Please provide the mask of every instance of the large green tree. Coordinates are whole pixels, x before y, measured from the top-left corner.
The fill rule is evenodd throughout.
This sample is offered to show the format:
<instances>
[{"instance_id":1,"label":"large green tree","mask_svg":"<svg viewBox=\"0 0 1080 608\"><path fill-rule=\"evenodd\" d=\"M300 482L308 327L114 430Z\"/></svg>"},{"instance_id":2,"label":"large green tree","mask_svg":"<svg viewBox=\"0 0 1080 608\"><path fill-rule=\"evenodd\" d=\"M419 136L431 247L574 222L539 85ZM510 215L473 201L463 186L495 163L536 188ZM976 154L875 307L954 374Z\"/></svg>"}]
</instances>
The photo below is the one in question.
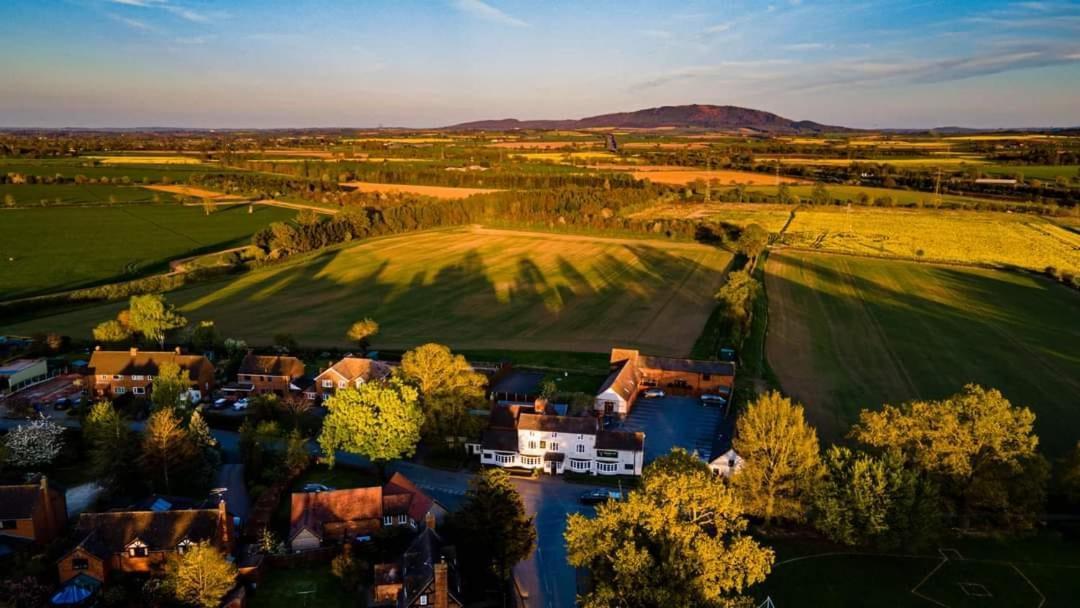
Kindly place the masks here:
<instances>
[{"instance_id":1,"label":"large green tree","mask_svg":"<svg viewBox=\"0 0 1080 608\"><path fill-rule=\"evenodd\" d=\"M757 223L752 223L743 229L736 244L738 251L742 253L752 260L754 260L767 248L769 241L769 232Z\"/></svg>"},{"instance_id":2,"label":"large green tree","mask_svg":"<svg viewBox=\"0 0 1080 608\"><path fill-rule=\"evenodd\" d=\"M367 352L370 343L370 339L379 333L379 324L374 320L370 318L365 318L352 324L347 332L347 337L357 342L362 351Z\"/></svg>"},{"instance_id":3,"label":"large green tree","mask_svg":"<svg viewBox=\"0 0 1080 608\"><path fill-rule=\"evenodd\" d=\"M193 544L184 554L174 554L166 564L164 581L166 586L177 600L186 604L203 608L218 608L224 596L236 585L237 567L224 556L218 549L207 543Z\"/></svg>"},{"instance_id":4,"label":"large green tree","mask_svg":"<svg viewBox=\"0 0 1080 608\"><path fill-rule=\"evenodd\" d=\"M160 294L147 294L130 297L128 323L132 330L142 335L146 340L158 342L160 347L164 348L165 335L170 331L187 325L187 320Z\"/></svg>"},{"instance_id":5,"label":"large green tree","mask_svg":"<svg viewBox=\"0 0 1080 608\"><path fill-rule=\"evenodd\" d=\"M670 463L663 456L647 469L640 488L629 493L625 499L598 507L595 519L576 514L571 515L565 535L570 565L589 569L594 583L593 590L580 599L584 608L683 606L716 607L737 605L748 600L743 595L750 586L764 580L774 563L774 554L745 533L748 526L740 499L728 485L719 481L705 468L690 462L685 454L676 454Z\"/></svg>"},{"instance_id":6,"label":"large green tree","mask_svg":"<svg viewBox=\"0 0 1080 608\"><path fill-rule=\"evenodd\" d=\"M451 436L467 435L469 431L469 408L483 402L486 378L472 368L464 356L452 353L448 347L434 343L425 344L405 353L402 358L400 373L409 382L417 387L422 399L425 418L424 431L428 436L439 439Z\"/></svg>"},{"instance_id":7,"label":"large green tree","mask_svg":"<svg viewBox=\"0 0 1080 608\"><path fill-rule=\"evenodd\" d=\"M158 491L171 492L177 473L192 466L194 457L198 454L198 448L183 425L182 421L174 412L173 408L163 408L152 413L147 421L143 437L141 461L145 470L155 482Z\"/></svg>"},{"instance_id":8,"label":"large green tree","mask_svg":"<svg viewBox=\"0 0 1080 608\"><path fill-rule=\"evenodd\" d=\"M417 389L396 377L386 382L367 382L356 388L342 389L326 400L325 406L328 410L318 442L329 464L333 466L335 449L362 455L381 465L392 459L413 456L419 437L424 415L418 404Z\"/></svg>"},{"instance_id":9,"label":"large green tree","mask_svg":"<svg viewBox=\"0 0 1080 608\"><path fill-rule=\"evenodd\" d=\"M740 270L729 273L726 281L715 296L723 308L725 320L729 328L728 333L728 339L734 346L742 343L749 331L754 300L760 291L760 284L751 274L748 270Z\"/></svg>"},{"instance_id":10,"label":"large green tree","mask_svg":"<svg viewBox=\"0 0 1080 608\"><path fill-rule=\"evenodd\" d=\"M128 487L136 477L133 473L137 452L137 445L133 433L126 422L108 400L94 403L83 422L83 438L88 445L90 462L95 475L111 488Z\"/></svg>"},{"instance_id":11,"label":"large green tree","mask_svg":"<svg viewBox=\"0 0 1080 608\"><path fill-rule=\"evenodd\" d=\"M94 340L101 342L112 344L116 344L130 340L132 335L132 329L117 319L102 322L93 328L92 333Z\"/></svg>"},{"instance_id":12,"label":"large green tree","mask_svg":"<svg viewBox=\"0 0 1080 608\"><path fill-rule=\"evenodd\" d=\"M155 409L168 408L173 408L181 405L181 399L189 387L187 372L183 370L174 362L168 361L161 364L158 368L157 373L151 381L151 390L150 399Z\"/></svg>"},{"instance_id":13,"label":"large green tree","mask_svg":"<svg viewBox=\"0 0 1080 608\"><path fill-rule=\"evenodd\" d=\"M536 546L536 531L532 518L527 515L522 498L513 485L508 474L501 469L488 468L472 479L463 505L451 518L447 525L448 534L454 539L461 555L460 561L468 579L476 586L487 587L493 582L502 589L508 581L514 565L528 557Z\"/></svg>"},{"instance_id":14,"label":"large green tree","mask_svg":"<svg viewBox=\"0 0 1080 608\"><path fill-rule=\"evenodd\" d=\"M1038 514L1048 475L1048 465L1036 451L1038 439L1033 430L1035 415L1027 408L1014 406L997 390L968 384L960 393L938 401L914 401L898 406L886 405L879 411L862 411L858 424L853 427L852 436L859 441L900 457L917 469L936 478L940 483L949 511L957 516L961 527L984 523L996 528L1025 529L1033 525Z\"/></svg>"},{"instance_id":15,"label":"large green tree","mask_svg":"<svg viewBox=\"0 0 1080 608\"><path fill-rule=\"evenodd\" d=\"M774 391L761 396L749 405L738 420L733 447L744 460L743 466L732 478L733 483L743 500L749 513L762 517L767 525L776 517L800 522L805 516L811 493L821 471L819 447L816 431L805 421L803 407Z\"/></svg>"}]
</instances>

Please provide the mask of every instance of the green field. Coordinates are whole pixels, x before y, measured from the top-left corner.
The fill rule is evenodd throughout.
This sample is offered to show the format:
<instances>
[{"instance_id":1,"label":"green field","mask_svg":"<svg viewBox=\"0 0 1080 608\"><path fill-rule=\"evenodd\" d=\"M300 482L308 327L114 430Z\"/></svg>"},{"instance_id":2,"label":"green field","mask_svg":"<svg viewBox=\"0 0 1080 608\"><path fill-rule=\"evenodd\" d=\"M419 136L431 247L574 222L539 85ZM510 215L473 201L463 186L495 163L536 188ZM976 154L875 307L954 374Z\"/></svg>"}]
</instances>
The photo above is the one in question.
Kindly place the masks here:
<instances>
[{"instance_id":1,"label":"green field","mask_svg":"<svg viewBox=\"0 0 1080 608\"><path fill-rule=\"evenodd\" d=\"M937 197L934 193L918 191L858 186L838 185L829 184L825 186L827 191L832 199L844 201L856 201L860 193L864 193L869 196L872 203L877 198L890 197L895 205L899 206L920 204L928 207L932 206ZM985 204L995 202L974 197L944 194L939 197L943 203L951 203L969 205ZM810 199L815 186L807 185L789 186L791 193L804 199ZM777 191L777 186L746 186L747 191L755 191L775 195Z\"/></svg>"},{"instance_id":2,"label":"green field","mask_svg":"<svg viewBox=\"0 0 1080 608\"><path fill-rule=\"evenodd\" d=\"M255 593L251 597L249 604L252 608L301 608L308 607L331 608L351 608L360 605L357 593L346 591L340 580L332 574L327 564L315 562L311 565L282 569L275 569L265 574Z\"/></svg>"},{"instance_id":3,"label":"green field","mask_svg":"<svg viewBox=\"0 0 1080 608\"><path fill-rule=\"evenodd\" d=\"M1012 177L1019 173L1026 179L1054 180L1058 176L1069 178L1080 178L1080 165L985 165L978 167L984 172L1005 177Z\"/></svg>"},{"instance_id":4,"label":"green field","mask_svg":"<svg viewBox=\"0 0 1080 608\"><path fill-rule=\"evenodd\" d=\"M175 182L185 182L190 175L197 173L239 172L235 169L222 169L217 163L188 165L166 164L103 164L95 165L91 159L81 158L43 159L0 158L0 174L16 173L28 176L32 175L52 177L59 174L69 179L81 175L87 178L97 178L106 177L110 179L127 177L134 181L140 181L145 178L157 181L166 176Z\"/></svg>"},{"instance_id":5,"label":"green field","mask_svg":"<svg viewBox=\"0 0 1080 608\"><path fill-rule=\"evenodd\" d=\"M259 206L249 215L246 206L226 208L206 216L201 208L172 205L119 205L114 207L33 208L0 210L5 235L0 243L0 294L7 299L131 278L151 272L167 270L169 260L198 253L218 250L248 243L252 233L269 223L295 217L293 210ZM145 197L148 191L131 188Z\"/></svg>"},{"instance_id":6,"label":"green field","mask_svg":"<svg viewBox=\"0 0 1080 608\"><path fill-rule=\"evenodd\" d=\"M22 185L0 184L0 201L9 195L15 200L15 205L19 207L39 207L81 205L96 205L116 203L148 203L153 201L153 192L136 186L87 184L83 185L69 184L42 184ZM170 201L171 197L164 193L159 193L159 201Z\"/></svg>"},{"instance_id":7,"label":"green field","mask_svg":"<svg viewBox=\"0 0 1080 608\"><path fill-rule=\"evenodd\" d=\"M965 383L974 382L1000 389L1013 403L1031 407L1037 416L1036 429L1048 454L1058 455L1075 444L1080 416L1075 400L1080 388L1080 326L1075 321L1080 313L1080 293L1048 281L1014 273L842 256L774 251L766 264L766 286L769 300L768 359L784 390L806 404L808 417L828 441L841 439L861 409L918 398L940 398L958 391Z\"/></svg>"},{"instance_id":8,"label":"green field","mask_svg":"<svg viewBox=\"0 0 1080 608\"><path fill-rule=\"evenodd\" d=\"M213 319L224 336L242 338L254 344L269 344L276 333L291 333L302 346L348 346L345 331L354 320L369 316L379 321L382 330L373 343L376 348L405 348L429 341L443 342L455 349L505 349L604 352L616 345L639 346L654 354L686 355L714 305L712 298L731 256L725 251L698 244L461 228L382 238L329 250L224 281L204 284L168 294L191 320ZM123 303L93 306L0 329L20 334L42 329L87 338L92 325L114 315Z\"/></svg>"}]
</instances>

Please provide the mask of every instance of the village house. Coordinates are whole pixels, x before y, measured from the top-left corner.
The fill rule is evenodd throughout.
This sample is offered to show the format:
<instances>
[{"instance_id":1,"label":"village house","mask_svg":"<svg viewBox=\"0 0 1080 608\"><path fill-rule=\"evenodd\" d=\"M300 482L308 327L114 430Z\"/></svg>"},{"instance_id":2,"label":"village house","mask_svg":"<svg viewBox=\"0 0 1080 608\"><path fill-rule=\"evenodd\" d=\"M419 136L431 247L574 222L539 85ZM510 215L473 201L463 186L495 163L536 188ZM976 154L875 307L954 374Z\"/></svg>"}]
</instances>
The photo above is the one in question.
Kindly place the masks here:
<instances>
[{"instance_id":1,"label":"village house","mask_svg":"<svg viewBox=\"0 0 1080 608\"><path fill-rule=\"evenodd\" d=\"M709 468L717 475L725 478L729 478L743 466L744 460L733 448L730 448L712 460L708 462Z\"/></svg>"},{"instance_id":2,"label":"village house","mask_svg":"<svg viewBox=\"0 0 1080 608\"><path fill-rule=\"evenodd\" d=\"M282 397L292 392L298 392L302 389L299 384L304 374L305 364L296 357L276 355L257 355L250 353L245 356L240 365L237 376L237 383L228 387L236 391L251 394L274 394Z\"/></svg>"},{"instance_id":3,"label":"village house","mask_svg":"<svg viewBox=\"0 0 1080 608\"><path fill-rule=\"evenodd\" d=\"M712 394L728 398L734 386L735 364L730 362L697 360L641 355L637 350L625 349L613 349L610 358L611 372L599 390L594 402L595 411L607 415L627 416L641 389L658 388L675 395L699 397L703 395Z\"/></svg>"},{"instance_id":4,"label":"village house","mask_svg":"<svg viewBox=\"0 0 1080 608\"><path fill-rule=\"evenodd\" d=\"M385 485L379 486L292 494L291 501L289 545L295 551L313 550L327 544L338 544L373 534L383 527L404 526L416 529L426 526L428 522L440 520L445 514L445 510L400 473L395 473Z\"/></svg>"},{"instance_id":5,"label":"village house","mask_svg":"<svg viewBox=\"0 0 1080 608\"><path fill-rule=\"evenodd\" d=\"M67 507L65 493L60 489L51 487L46 477L42 476L37 483L0 486L0 536L45 546L58 537L67 523Z\"/></svg>"},{"instance_id":6,"label":"village house","mask_svg":"<svg viewBox=\"0 0 1080 608\"><path fill-rule=\"evenodd\" d=\"M446 546L433 527L427 527L419 533L400 558L395 562L376 564L375 571L372 606L393 606L399 608L427 607L440 608L460 608L464 605L461 600L460 581L457 571L456 554L453 547Z\"/></svg>"},{"instance_id":7,"label":"village house","mask_svg":"<svg viewBox=\"0 0 1080 608\"><path fill-rule=\"evenodd\" d=\"M645 434L640 432L610 431L602 430L600 420L594 416L566 416L549 413L546 402L539 398L533 407L515 405L494 407L481 443L481 464L512 468L536 469L555 475L567 472L607 475L642 475Z\"/></svg>"},{"instance_id":8,"label":"village house","mask_svg":"<svg viewBox=\"0 0 1080 608\"><path fill-rule=\"evenodd\" d=\"M307 390L311 392L307 396L311 399L324 399L334 394L336 390L347 388L357 388L365 382L389 377L392 368L385 362L365 358L350 356L346 356L332 366L328 368L315 377L313 385Z\"/></svg>"},{"instance_id":9,"label":"village house","mask_svg":"<svg viewBox=\"0 0 1080 608\"><path fill-rule=\"evenodd\" d=\"M184 355L179 347L172 351L142 351L134 347L126 351L105 351L97 347L91 356L88 368L94 379L93 385L95 394L99 396L117 397L126 394L141 396L149 395L153 379L157 375L161 365L168 363L175 363L187 377L195 400L209 395L214 385L214 365L203 355Z\"/></svg>"},{"instance_id":10,"label":"village house","mask_svg":"<svg viewBox=\"0 0 1080 608\"><path fill-rule=\"evenodd\" d=\"M215 508L150 511L119 511L81 514L76 526L78 544L58 561L59 580L63 584L77 578L94 580L99 584L106 582L111 573L151 573L160 571L170 556L183 553L195 543L207 542L227 554L232 554L236 541L232 517L227 513L225 502L221 500Z\"/></svg>"}]
</instances>

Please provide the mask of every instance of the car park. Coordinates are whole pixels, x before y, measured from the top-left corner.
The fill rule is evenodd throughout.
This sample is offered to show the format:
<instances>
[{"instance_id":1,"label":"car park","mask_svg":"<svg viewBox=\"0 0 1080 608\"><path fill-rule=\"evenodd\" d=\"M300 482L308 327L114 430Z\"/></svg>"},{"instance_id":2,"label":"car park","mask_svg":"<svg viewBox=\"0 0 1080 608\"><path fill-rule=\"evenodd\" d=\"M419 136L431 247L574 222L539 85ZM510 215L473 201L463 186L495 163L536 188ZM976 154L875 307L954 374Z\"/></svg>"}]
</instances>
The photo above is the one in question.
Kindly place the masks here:
<instances>
[{"instance_id":1,"label":"car park","mask_svg":"<svg viewBox=\"0 0 1080 608\"><path fill-rule=\"evenodd\" d=\"M665 397L665 393L662 389L656 388L649 388L642 393L645 398L661 398Z\"/></svg>"},{"instance_id":2,"label":"car park","mask_svg":"<svg viewBox=\"0 0 1080 608\"><path fill-rule=\"evenodd\" d=\"M622 492L618 490L598 489L594 489L585 492L578 498L582 504L593 505L605 503L611 500L617 501L622 499Z\"/></svg>"}]
</instances>

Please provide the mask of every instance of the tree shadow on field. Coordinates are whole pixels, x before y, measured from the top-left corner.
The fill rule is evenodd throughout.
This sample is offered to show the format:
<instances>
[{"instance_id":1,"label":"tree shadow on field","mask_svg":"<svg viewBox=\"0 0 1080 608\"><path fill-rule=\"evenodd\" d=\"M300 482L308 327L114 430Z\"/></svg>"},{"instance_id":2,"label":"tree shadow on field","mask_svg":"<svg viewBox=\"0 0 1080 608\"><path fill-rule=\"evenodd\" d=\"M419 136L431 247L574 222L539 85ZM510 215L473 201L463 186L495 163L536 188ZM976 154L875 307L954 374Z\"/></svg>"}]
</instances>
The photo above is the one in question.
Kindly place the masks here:
<instances>
[{"instance_id":1,"label":"tree shadow on field","mask_svg":"<svg viewBox=\"0 0 1080 608\"><path fill-rule=\"evenodd\" d=\"M835 417L846 430L862 408L878 409L883 402L942 398L973 382L1000 389L1014 404L1030 406L1037 414L1037 429L1049 453L1062 452L1076 439L1068 429L1080 426L1080 414L1070 402L1080 390L1080 362L1074 346L1080 342L1080 326L1070 321L1080 315L1080 296L1043 278L897 261L869 260L832 255L782 253L768 263L769 298L786 297L783 307L775 303L769 326L803 325L803 331L769 332L771 363L781 381L815 382L812 398L789 383L787 387L798 399L810 398L808 415L826 424ZM813 357L789 360L784 353L805 352L809 349ZM782 342L810 335L811 345ZM892 278L909 278L908 284L887 282Z\"/></svg>"}]
</instances>

